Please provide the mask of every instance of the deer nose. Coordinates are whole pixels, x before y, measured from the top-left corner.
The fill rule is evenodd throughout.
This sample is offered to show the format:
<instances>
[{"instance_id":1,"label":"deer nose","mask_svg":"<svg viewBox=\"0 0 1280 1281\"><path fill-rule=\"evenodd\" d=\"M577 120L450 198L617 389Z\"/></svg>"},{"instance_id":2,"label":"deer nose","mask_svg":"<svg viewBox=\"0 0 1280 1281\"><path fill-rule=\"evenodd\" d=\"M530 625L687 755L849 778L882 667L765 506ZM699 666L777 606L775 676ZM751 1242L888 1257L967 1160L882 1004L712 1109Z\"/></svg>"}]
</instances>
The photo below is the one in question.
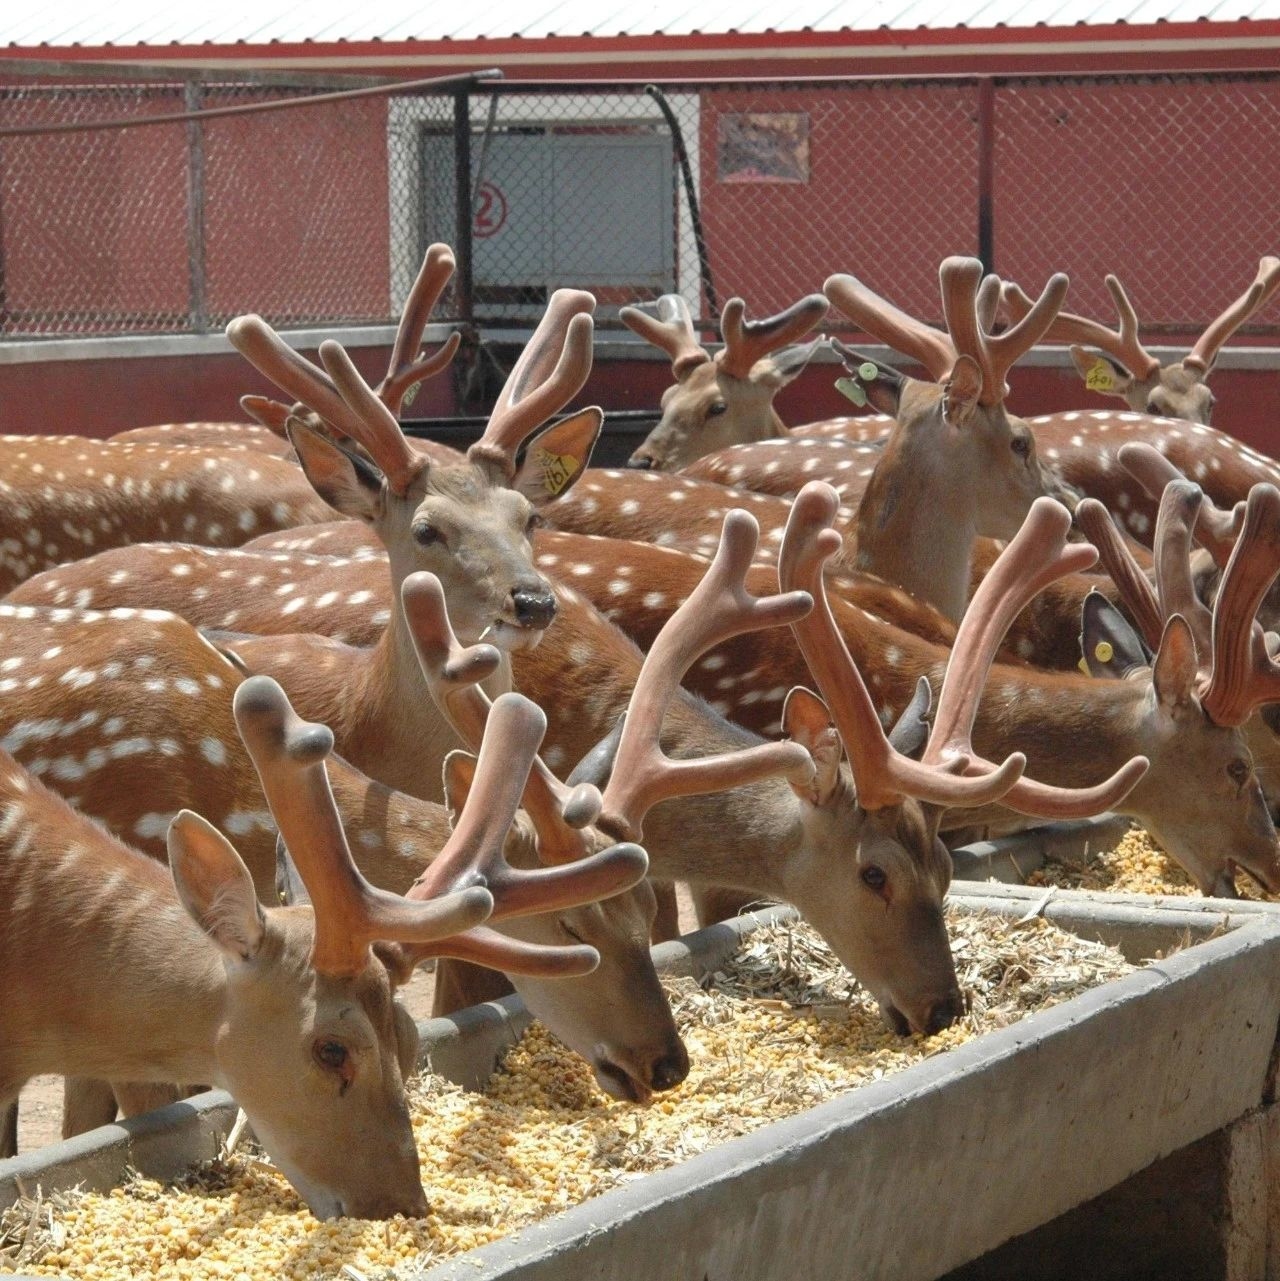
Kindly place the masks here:
<instances>
[{"instance_id":1,"label":"deer nose","mask_svg":"<svg viewBox=\"0 0 1280 1281\"><path fill-rule=\"evenodd\" d=\"M652 469L654 465L654 460L648 456L637 456L633 455L628 460L626 466L632 469L640 469L645 470Z\"/></svg>"},{"instance_id":2,"label":"deer nose","mask_svg":"<svg viewBox=\"0 0 1280 1281\"><path fill-rule=\"evenodd\" d=\"M923 1030L926 1035L930 1035L949 1027L958 1020L964 1011L963 997L957 992L934 1003L930 1008Z\"/></svg>"},{"instance_id":3,"label":"deer nose","mask_svg":"<svg viewBox=\"0 0 1280 1281\"><path fill-rule=\"evenodd\" d=\"M516 619L520 625L531 628L544 629L554 620L557 606L554 595L548 590L513 589L512 596Z\"/></svg>"},{"instance_id":4,"label":"deer nose","mask_svg":"<svg viewBox=\"0 0 1280 1281\"><path fill-rule=\"evenodd\" d=\"M678 1043L677 1048L669 1054L655 1062L651 1070L650 1079L651 1087L657 1091L667 1090L679 1084L687 1077L690 1065L687 1051L682 1043Z\"/></svg>"}]
</instances>

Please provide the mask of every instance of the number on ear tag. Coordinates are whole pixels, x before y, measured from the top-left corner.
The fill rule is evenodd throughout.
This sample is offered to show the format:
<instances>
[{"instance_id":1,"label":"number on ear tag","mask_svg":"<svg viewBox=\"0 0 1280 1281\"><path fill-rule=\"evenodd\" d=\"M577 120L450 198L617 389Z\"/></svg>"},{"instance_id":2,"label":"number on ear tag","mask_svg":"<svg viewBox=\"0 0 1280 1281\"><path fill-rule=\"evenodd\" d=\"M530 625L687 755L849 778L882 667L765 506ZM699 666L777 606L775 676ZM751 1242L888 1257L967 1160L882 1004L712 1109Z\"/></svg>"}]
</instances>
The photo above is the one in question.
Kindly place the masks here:
<instances>
[{"instance_id":1,"label":"number on ear tag","mask_svg":"<svg viewBox=\"0 0 1280 1281\"><path fill-rule=\"evenodd\" d=\"M1102 357L1098 357L1088 371L1085 379L1087 388L1092 391L1105 392L1113 390L1116 384L1115 371L1108 361Z\"/></svg>"},{"instance_id":2,"label":"number on ear tag","mask_svg":"<svg viewBox=\"0 0 1280 1281\"><path fill-rule=\"evenodd\" d=\"M554 497L563 491L579 468L578 459L568 455L559 455L544 449L535 449L534 464L540 469L543 487L549 496Z\"/></svg>"}]
</instances>

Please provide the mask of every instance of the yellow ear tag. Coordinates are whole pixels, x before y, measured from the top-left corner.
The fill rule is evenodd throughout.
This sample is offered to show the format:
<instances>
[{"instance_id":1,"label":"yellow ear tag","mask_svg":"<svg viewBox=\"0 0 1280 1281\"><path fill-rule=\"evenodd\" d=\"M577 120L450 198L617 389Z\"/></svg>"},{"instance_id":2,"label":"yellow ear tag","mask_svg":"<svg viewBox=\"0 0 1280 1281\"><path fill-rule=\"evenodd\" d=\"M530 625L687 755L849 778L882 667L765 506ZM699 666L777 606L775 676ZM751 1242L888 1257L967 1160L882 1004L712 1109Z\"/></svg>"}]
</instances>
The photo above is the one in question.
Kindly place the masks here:
<instances>
[{"instance_id":1,"label":"yellow ear tag","mask_svg":"<svg viewBox=\"0 0 1280 1281\"><path fill-rule=\"evenodd\" d=\"M1114 369L1104 357L1098 357L1088 370L1085 381L1088 389L1093 391L1106 392L1113 390L1116 384Z\"/></svg>"},{"instance_id":2,"label":"yellow ear tag","mask_svg":"<svg viewBox=\"0 0 1280 1281\"><path fill-rule=\"evenodd\" d=\"M579 468L579 461L572 456L555 454L545 449L537 448L535 455L535 465L541 469L543 487L549 496L555 497L565 489Z\"/></svg>"},{"instance_id":3,"label":"yellow ear tag","mask_svg":"<svg viewBox=\"0 0 1280 1281\"><path fill-rule=\"evenodd\" d=\"M1095 647L1095 658L1101 663L1109 663L1114 656L1114 650L1112 645L1106 641L1100 641Z\"/></svg>"},{"instance_id":4,"label":"yellow ear tag","mask_svg":"<svg viewBox=\"0 0 1280 1281\"><path fill-rule=\"evenodd\" d=\"M1078 663L1078 667L1082 674L1089 676L1092 674L1087 662L1085 658L1082 657Z\"/></svg>"}]
</instances>

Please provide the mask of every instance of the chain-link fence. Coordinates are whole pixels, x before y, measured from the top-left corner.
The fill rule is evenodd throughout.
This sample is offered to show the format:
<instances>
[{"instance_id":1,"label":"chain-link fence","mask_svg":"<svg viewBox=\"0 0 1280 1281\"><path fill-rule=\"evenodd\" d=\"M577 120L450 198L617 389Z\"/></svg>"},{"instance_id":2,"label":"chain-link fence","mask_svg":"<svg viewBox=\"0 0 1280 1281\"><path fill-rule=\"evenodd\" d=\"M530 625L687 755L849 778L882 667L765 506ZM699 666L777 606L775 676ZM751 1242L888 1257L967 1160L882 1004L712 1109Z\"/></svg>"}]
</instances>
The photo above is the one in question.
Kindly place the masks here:
<instances>
[{"instance_id":1,"label":"chain-link fence","mask_svg":"<svg viewBox=\"0 0 1280 1281\"><path fill-rule=\"evenodd\" d=\"M1251 280L1258 256L1280 247L1280 75L710 84L665 87L478 83L427 90L393 86L280 110L257 107L338 87L314 82L35 83L0 88L0 332L4 337L204 332L249 309L286 326L385 323L393 319L427 243L440 238L455 246L461 269L437 316L489 325L535 319L551 289L567 284L595 291L606 326L618 304L673 291L686 295L696 316L713 321L727 296L743 294L755 316L781 309L837 271L854 272L914 315L938 320L937 263L949 253L978 254L1003 275L1036 290L1054 269L1072 275L1072 307L1110 320L1102 276L1116 270L1132 292L1147 332L1193 332ZM1266 315L1254 332L1280 327Z\"/></svg>"}]
</instances>

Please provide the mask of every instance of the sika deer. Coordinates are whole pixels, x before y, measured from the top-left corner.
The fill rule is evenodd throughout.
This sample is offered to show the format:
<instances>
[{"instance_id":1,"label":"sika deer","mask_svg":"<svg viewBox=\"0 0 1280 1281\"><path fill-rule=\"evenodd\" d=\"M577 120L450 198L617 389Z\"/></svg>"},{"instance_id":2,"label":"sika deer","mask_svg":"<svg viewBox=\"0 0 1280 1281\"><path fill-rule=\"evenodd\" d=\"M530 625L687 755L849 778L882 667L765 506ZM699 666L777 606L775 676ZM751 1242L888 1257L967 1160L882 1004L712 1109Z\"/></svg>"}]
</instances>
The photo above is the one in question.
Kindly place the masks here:
<instances>
[{"instance_id":1,"label":"sika deer","mask_svg":"<svg viewBox=\"0 0 1280 1281\"><path fill-rule=\"evenodd\" d=\"M785 436L788 432L773 407L774 396L803 370L822 339L797 347L787 347L826 316L828 302L818 294L808 296L779 315L754 322L745 320L745 303L738 297L725 303L721 324L725 347L713 357L700 343L693 329L688 303L680 295L665 295L656 302L657 318L635 307L624 307L619 314L624 323L670 356L675 384L662 395L662 418L628 460L630 468L676 471L702 454L735 443Z\"/></svg>"},{"instance_id":2,"label":"sika deer","mask_svg":"<svg viewBox=\"0 0 1280 1281\"><path fill-rule=\"evenodd\" d=\"M0 591L6 591L35 572L109 547L175 537L216 546L234 546L260 532L333 519L335 511L319 499L292 463L251 451L104 442L75 437L0 437L0 499L4 500L0 529Z\"/></svg>"},{"instance_id":3,"label":"sika deer","mask_svg":"<svg viewBox=\"0 0 1280 1281\"><path fill-rule=\"evenodd\" d=\"M276 826L251 765L236 747L230 700L243 675L188 625L170 614L122 609L106 614L0 607L0 645L5 653L0 744L22 757L28 768L131 843L162 857L164 833L174 811L196 805L242 849L258 894L274 900ZM637 1073L635 1095L670 1082L683 1051L644 942L653 912L652 896L642 885L627 892L644 870L625 849L566 868L561 857L548 874L594 876L593 868L614 868L608 905L585 903L500 929L514 938L488 957L508 971L519 971L518 939L548 945L564 944L567 929L596 946L605 958L599 973L571 983L545 1012L555 1033L596 1062L623 1065ZM374 883L399 893L409 888L449 835L446 810L374 783L334 756L328 764L333 791L363 870ZM505 852L517 868L538 868L550 836L538 814L517 820ZM466 785L452 766L450 800L455 806ZM597 840L589 854L610 843Z\"/></svg>"},{"instance_id":4,"label":"sika deer","mask_svg":"<svg viewBox=\"0 0 1280 1281\"><path fill-rule=\"evenodd\" d=\"M1060 314L1046 336L1051 340L1070 342L1070 355L1090 391L1122 398L1134 412L1208 425L1216 401L1206 383L1223 344L1233 333L1267 305L1280 285L1280 258L1263 257L1252 285L1207 326L1191 350L1179 363L1164 366L1141 345L1137 313L1116 275L1108 275L1105 282L1118 314L1118 329L1112 330L1097 322L1069 313ZM1015 318L1023 312L1028 301L1015 284L1004 286L1004 306ZM1103 354L1091 355L1081 344L1093 344Z\"/></svg>"},{"instance_id":5,"label":"sika deer","mask_svg":"<svg viewBox=\"0 0 1280 1281\"><path fill-rule=\"evenodd\" d=\"M9 1103L28 1076L53 1071L145 1079L214 1081L230 1089L247 1112L261 1141L318 1217L420 1215L427 1211L402 1083L415 1062L417 1037L411 1020L392 1000L393 978L371 944L404 961L416 946L449 952L448 936L474 927L492 911L493 895L475 884L451 893L422 892L418 903L372 892L353 867L323 778L329 742L321 727L292 724L279 690L247 685L236 707L242 730L271 793L299 820L294 852L319 909L265 909L258 904L247 870L227 840L195 813L179 813L168 833L172 880L154 863L115 841L0 753L0 897L6 920L0 934L0 969L6 988L6 1034L0 1047L0 1104ZM520 772L536 747L536 724L498 723L511 759L488 762L466 819L440 859L462 880L491 861L518 800Z\"/></svg>"}]
</instances>

